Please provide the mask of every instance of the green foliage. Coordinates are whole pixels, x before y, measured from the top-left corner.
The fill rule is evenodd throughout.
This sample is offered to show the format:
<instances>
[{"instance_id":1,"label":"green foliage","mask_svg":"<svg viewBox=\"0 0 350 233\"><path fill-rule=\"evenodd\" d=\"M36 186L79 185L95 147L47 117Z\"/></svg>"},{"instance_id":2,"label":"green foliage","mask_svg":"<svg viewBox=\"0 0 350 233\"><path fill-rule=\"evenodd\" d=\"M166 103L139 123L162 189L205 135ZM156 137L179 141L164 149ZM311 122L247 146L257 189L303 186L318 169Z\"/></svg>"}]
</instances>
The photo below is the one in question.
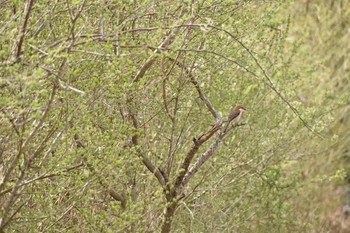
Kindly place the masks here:
<instances>
[{"instance_id":1,"label":"green foliage","mask_svg":"<svg viewBox=\"0 0 350 233\"><path fill-rule=\"evenodd\" d=\"M313 210L298 207L297 194L306 187L301 174L299 154L319 153L320 138L316 135L328 133L329 127L336 117L332 110L349 102L349 95L344 86L348 85L344 79L331 80L330 75L345 76L347 70L338 63L345 64L345 51L335 58L323 49L324 44L333 49L331 41L314 45L313 19L307 22L308 33L302 34L295 15L301 6L291 1L106 1L38 1L28 10L24 2L16 1L0 3L0 100L1 104L0 123L1 146L0 165L0 231L53 232L115 232L119 231L152 232L160 230L166 207L179 201L172 225L173 232L299 232L312 228L317 221L302 222L302 216ZM176 177L186 169L180 167L193 145L193 137L197 138L208 130L215 121L205 102L200 99L191 79L191 73L206 97L224 120L235 103L242 103L249 109L242 118L245 125L230 132L212 156L184 188L184 197L174 197L167 187L174 187ZM338 181L345 176L345 169L338 169L313 179L317 183ZM191 165L207 150L216 137L217 133L201 146ZM169 172L167 184L162 186L157 175L157 168L163 174ZM327 14L325 6L314 4L313 14ZM324 39L330 30L318 30L319 40ZM330 141L335 143L344 137L341 130ZM343 34L338 30L332 34L344 43ZM22 24L27 14L29 19L27 25ZM332 26L337 20L330 20L327 25ZM169 36L174 38L160 46ZM343 29L348 21L341 19ZM146 73L138 76L144 67Z\"/></svg>"}]
</instances>

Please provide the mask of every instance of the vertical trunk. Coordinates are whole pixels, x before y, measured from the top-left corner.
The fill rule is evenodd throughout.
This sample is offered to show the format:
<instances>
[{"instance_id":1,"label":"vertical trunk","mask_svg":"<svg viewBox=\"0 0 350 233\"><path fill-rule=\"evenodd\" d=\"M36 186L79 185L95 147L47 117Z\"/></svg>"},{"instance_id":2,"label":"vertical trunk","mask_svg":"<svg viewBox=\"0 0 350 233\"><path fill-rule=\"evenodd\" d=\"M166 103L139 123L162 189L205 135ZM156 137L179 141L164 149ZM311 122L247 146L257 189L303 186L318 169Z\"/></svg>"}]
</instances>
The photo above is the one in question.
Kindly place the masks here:
<instances>
[{"instance_id":1,"label":"vertical trunk","mask_svg":"<svg viewBox=\"0 0 350 233\"><path fill-rule=\"evenodd\" d=\"M177 205L177 202L173 202L166 208L165 219L162 226L161 231L161 233L168 233L170 232L173 219Z\"/></svg>"}]
</instances>

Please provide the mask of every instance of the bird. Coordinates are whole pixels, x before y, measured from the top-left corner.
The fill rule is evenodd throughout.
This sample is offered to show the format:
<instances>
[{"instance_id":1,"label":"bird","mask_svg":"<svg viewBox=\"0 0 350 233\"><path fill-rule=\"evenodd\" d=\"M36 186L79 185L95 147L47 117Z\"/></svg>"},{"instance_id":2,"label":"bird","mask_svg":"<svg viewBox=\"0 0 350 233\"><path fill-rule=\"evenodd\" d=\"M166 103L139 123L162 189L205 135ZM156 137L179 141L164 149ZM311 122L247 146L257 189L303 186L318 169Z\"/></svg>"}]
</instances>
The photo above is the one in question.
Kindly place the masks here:
<instances>
[{"instance_id":1,"label":"bird","mask_svg":"<svg viewBox=\"0 0 350 233\"><path fill-rule=\"evenodd\" d=\"M234 124L237 124L239 120L243 113L246 109L242 104L236 104L236 106L232 108L229 115L227 120L223 122L225 122L227 123L225 128L223 132L226 133L227 130L231 122L234 122ZM193 137L193 139L192 139L195 144L206 134L202 134L199 138ZM212 127L217 127L217 125L212 125Z\"/></svg>"},{"instance_id":2,"label":"bird","mask_svg":"<svg viewBox=\"0 0 350 233\"><path fill-rule=\"evenodd\" d=\"M246 109L242 104L235 104L237 105L233 108L232 108L228 117L228 122L234 121L236 123L238 122L243 113Z\"/></svg>"},{"instance_id":3,"label":"bird","mask_svg":"<svg viewBox=\"0 0 350 233\"><path fill-rule=\"evenodd\" d=\"M225 133L230 123L233 122L236 124L240 119L243 113L246 109L242 104L236 104L236 106L232 108L228 117L227 124L225 129L224 131Z\"/></svg>"}]
</instances>

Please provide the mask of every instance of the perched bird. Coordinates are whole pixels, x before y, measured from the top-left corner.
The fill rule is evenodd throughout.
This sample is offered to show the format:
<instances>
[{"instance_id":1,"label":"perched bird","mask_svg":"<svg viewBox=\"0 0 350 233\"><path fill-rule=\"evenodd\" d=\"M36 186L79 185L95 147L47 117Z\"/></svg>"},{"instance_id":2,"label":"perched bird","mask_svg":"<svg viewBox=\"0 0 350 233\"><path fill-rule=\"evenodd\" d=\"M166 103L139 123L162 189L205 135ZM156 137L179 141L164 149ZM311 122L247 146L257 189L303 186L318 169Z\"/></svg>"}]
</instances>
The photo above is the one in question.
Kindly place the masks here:
<instances>
[{"instance_id":1,"label":"perched bird","mask_svg":"<svg viewBox=\"0 0 350 233\"><path fill-rule=\"evenodd\" d=\"M238 104L233 108L231 109L227 122L226 128L225 128L224 132L226 131L229 125L232 121L236 124L239 120L243 113L246 109L245 108L242 104Z\"/></svg>"},{"instance_id":2,"label":"perched bird","mask_svg":"<svg viewBox=\"0 0 350 233\"><path fill-rule=\"evenodd\" d=\"M233 108L231 110L227 121L229 122L234 121L236 123L238 122L243 113L246 109L245 108L242 104L238 104Z\"/></svg>"},{"instance_id":3,"label":"perched bird","mask_svg":"<svg viewBox=\"0 0 350 233\"><path fill-rule=\"evenodd\" d=\"M232 121L235 123L233 124L237 124L239 120L243 113L246 109L242 104L238 104L233 108L232 108L228 117L228 119L229 120L223 121L227 123L225 128L223 132L226 133L227 130L229 126ZM199 138L194 137L193 140L194 143L198 143L196 142L201 139L206 134L202 134ZM212 129L216 127L217 127L216 123L215 125L213 125Z\"/></svg>"}]
</instances>

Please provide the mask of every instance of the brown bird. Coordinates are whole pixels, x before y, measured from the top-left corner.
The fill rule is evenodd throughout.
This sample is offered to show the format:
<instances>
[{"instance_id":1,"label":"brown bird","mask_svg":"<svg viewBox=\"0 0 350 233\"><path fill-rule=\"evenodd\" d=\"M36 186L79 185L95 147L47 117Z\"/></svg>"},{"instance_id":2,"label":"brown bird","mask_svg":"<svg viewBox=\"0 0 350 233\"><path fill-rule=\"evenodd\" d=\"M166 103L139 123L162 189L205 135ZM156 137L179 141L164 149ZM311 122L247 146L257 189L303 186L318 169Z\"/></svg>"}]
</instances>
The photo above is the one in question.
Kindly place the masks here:
<instances>
[{"instance_id":1,"label":"brown bird","mask_svg":"<svg viewBox=\"0 0 350 233\"><path fill-rule=\"evenodd\" d=\"M233 108L231 110L227 121L229 122L234 121L236 123L238 122L243 113L246 109L242 104L238 104Z\"/></svg>"},{"instance_id":2,"label":"brown bird","mask_svg":"<svg viewBox=\"0 0 350 233\"><path fill-rule=\"evenodd\" d=\"M243 113L246 109L242 104L237 104L230 112L227 122L227 123L226 127L224 131L225 133L229 125L232 121L236 124L239 120L241 117Z\"/></svg>"}]
</instances>

